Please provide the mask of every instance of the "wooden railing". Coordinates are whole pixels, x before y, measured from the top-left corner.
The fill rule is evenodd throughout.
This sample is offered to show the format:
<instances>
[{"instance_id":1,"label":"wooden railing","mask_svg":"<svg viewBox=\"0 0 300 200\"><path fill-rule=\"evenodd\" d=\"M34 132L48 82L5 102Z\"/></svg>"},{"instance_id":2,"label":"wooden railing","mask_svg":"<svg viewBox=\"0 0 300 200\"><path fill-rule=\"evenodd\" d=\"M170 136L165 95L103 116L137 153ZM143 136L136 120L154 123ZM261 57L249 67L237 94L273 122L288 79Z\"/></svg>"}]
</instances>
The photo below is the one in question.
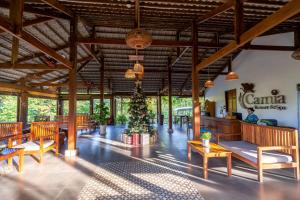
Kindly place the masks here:
<instances>
[{"instance_id":1,"label":"wooden railing","mask_svg":"<svg viewBox=\"0 0 300 200\"><path fill-rule=\"evenodd\" d=\"M264 126L242 122L241 124L242 134L242 140L251 143L256 144L259 146L297 146L298 148L298 135L297 130L292 128L278 127L268 126ZM279 150L285 153L292 154L292 150L288 149L289 150L285 149L283 150Z\"/></svg>"}]
</instances>

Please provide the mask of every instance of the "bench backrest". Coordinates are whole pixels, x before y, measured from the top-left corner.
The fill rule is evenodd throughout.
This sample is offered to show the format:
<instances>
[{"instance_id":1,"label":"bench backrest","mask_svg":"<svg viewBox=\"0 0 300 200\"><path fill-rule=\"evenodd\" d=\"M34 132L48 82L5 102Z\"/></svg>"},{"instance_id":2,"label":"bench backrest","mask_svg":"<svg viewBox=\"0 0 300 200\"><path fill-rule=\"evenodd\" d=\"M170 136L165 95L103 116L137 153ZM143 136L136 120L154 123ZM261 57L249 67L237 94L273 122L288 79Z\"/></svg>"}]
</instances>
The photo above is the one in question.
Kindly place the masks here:
<instances>
[{"instance_id":1,"label":"bench backrest","mask_svg":"<svg viewBox=\"0 0 300 200\"><path fill-rule=\"evenodd\" d=\"M241 124L242 136L242 140L251 143L255 144L259 146L297 146L298 148L298 133L296 129L290 128L281 127L265 126L253 124L242 122ZM290 154L292 153L291 150L283 150L281 151Z\"/></svg>"},{"instance_id":2,"label":"bench backrest","mask_svg":"<svg viewBox=\"0 0 300 200\"><path fill-rule=\"evenodd\" d=\"M59 123L57 122L32 122L31 127L31 132L33 141L34 140L38 140L41 138L39 137L44 137L47 139L56 140L58 136L59 132Z\"/></svg>"},{"instance_id":3,"label":"bench backrest","mask_svg":"<svg viewBox=\"0 0 300 200\"><path fill-rule=\"evenodd\" d=\"M86 114L77 114L76 117L76 127L78 128L83 127L87 127L90 121L90 116ZM60 116L56 116L56 121L57 121L62 125L68 126L67 125L69 121L69 117L68 116L58 115Z\"/></svg>"},{"instance_id":4,"label":"bench backrest","mask_svg":"<svg viewBox=\"0 0 300 200\"><path fill-rule=\"evenodd\" d=\"M3 139L8 138L12 136L22 135L22 129L23 127L22 122L17 122L13 123L0 123L0 139Z\"/></svg>"}]
</instances>

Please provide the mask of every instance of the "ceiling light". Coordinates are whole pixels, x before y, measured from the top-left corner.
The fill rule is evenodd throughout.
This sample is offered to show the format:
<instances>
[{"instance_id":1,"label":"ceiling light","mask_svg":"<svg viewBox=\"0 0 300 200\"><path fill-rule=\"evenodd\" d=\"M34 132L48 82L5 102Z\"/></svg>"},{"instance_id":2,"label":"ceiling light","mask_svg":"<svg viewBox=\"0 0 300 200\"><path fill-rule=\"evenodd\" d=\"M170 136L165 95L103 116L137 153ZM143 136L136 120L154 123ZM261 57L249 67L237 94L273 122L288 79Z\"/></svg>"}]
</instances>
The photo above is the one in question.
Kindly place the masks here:
<instances>
[{"instance_id":1,"label":"ceiling light","mask_svg":"<svg viewBox=\"0 0 300 200\"><path fill-rule=\"evenodd\" d=\"M209 80L206 81L204 86L207 88L210 88L214 87L214 82L209 79Z\"/></svg>"}]
</instances>

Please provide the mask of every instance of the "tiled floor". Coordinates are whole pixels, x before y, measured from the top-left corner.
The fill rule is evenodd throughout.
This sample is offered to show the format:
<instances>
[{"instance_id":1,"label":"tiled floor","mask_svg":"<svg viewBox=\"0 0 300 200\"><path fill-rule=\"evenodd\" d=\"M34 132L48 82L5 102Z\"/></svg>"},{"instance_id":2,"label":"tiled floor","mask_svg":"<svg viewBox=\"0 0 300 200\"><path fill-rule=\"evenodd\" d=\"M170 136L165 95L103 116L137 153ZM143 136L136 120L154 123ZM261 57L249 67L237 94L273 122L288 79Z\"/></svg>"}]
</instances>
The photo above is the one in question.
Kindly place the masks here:
<instances>
[{"instance_id":1,"label":"tiled floor","mask_svg":"<svg viewBox=\"0 0 300 200\"><path fill-rule=\"evenodd\" d=\"M0 176L0 200L27 199L95 199L117 199L121 197L125 199L142 199L141 197L149 199L160 197L162 199L201 199L201 195L206 200L262 199L270 200L285 199L300 199L300 183L291 178L294 172L287 170L275 170L264 173L265 177L263 185L256 181L256 171L239 161L233 160L233 177L226 177L225 159L213 159L209 161L209 180L202 179L201 157L196 154L192 154L192 162L188 162L186 146L187 136L184 129L175 128L174 134L168 135L166 126L159 128L160 138L157 145L141 148L127 147L118 141L122 128L118 127L109 127L107 135L103 138L96 135L86 135L79 138L78 143L80 154L75 161L66 161L62 156L58 158L51 153L46 154L44 163L40 165L31 158L26 156L24 170L21 175L14 169L7 174ZM2 168L4 163L0 163Z\"/></svg>"}]
</instances>

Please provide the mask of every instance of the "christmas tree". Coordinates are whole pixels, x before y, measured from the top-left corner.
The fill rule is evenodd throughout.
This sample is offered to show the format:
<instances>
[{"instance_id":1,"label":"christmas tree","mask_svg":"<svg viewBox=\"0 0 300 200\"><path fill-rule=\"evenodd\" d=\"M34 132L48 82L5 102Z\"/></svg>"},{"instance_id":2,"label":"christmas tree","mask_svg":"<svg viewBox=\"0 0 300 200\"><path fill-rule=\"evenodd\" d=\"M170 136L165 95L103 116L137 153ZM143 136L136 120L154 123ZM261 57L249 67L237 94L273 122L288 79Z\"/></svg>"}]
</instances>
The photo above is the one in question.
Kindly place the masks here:
<instances>
[{"instance_id":1,"label":"christmas tree","mask_svg":"<svg viewBox=\"0 0 300 200\"><path fill-rule=\"evenodd\" d=\"M135 90L133 96L131 97L131 101L129 107L129 122L128 126L130 134L135 133L148 133L148 128L150 125L150 119L146 102L146 98L142 90L140 81L137 81L136 84Z\"/></svg>"}]
</instances>

